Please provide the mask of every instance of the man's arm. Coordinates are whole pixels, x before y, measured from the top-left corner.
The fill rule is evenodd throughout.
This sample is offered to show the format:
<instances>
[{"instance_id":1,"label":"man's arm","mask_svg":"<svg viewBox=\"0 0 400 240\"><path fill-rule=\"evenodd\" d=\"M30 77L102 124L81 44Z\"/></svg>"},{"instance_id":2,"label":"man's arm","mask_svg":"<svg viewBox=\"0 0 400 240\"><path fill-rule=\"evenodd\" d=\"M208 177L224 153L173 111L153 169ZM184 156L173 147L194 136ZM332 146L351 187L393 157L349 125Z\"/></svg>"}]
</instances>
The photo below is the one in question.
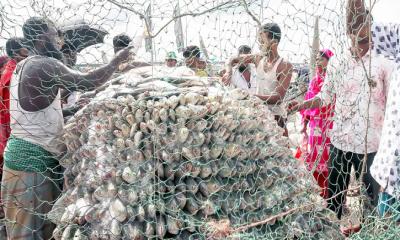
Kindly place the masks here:
<instances>
[{"instance_id":1,"label":"man's arm","mask_svg":"<svg viewBox=\"0 0 400 240\"><path fill-rule=\"evenodd\" d=\"M228 66L232 67L237 64L248 64L252 63L256 65L257 66L262 58L262 56L258 54L246 54L236 57L232 58L229 62L229 64Z\"/></svg>"},{"instance_id":2,"label":"man's arm","mask_svg":"<svg viewBox=\"0 0 400 240\"><path fill-rule=\"evenodd\" d=\"M298 101L293 101L288 104L287 109L288 113L291 113L296 112L302 110L315 108L319 108L323 106L323 102L319 96L315 96L315 97L305 101L302 103L296 102Z\"/></svg>"},{"instance_id":3,"label":"man's arm","mask_svg":"<svg viewBox=\"0 0 400 240\"><path fill-rule=\"evenodd\" d=\"M70 116L74 115L78 110L79 112L80 106L74 106L67 108L63 108L62 110L63 116L64 118Z\"/></svg>"},{"instance_id":4,"label":"man's arm","mask_svg":"<svg viewBox=\"0 0 400 240\"><path fill-rule=\"evenodd\" d=\"M366 24L367 18L367 14L364 2L364 0L348 0L347 9L346 7L347 27L347 33L350 34L354 34L358 32L362 26Z\"/></svg>"},{"instance_id":5,"label":"man's arm","mask_svg":"<svg viewBox=\"0 0 400 240\"><path fill-rule=\"evenodd\" d=\"M327 105L333 103L336 90L335 89L335 85L333 81L332 80L333 78L332 73L328 72L327 76L325 79L321 90L317 95L310 99L305 101L302 103L296 102L298 101L293 101L288 104L287 109L288 113L296 112L302 110L315 108L319 108Z\"/></svg>"},{"instance_id":6,"label":"man's arm","mask_svg":"<svg viewBox=\"0 0 400 240\"><path fill-rule=\"evenodd\" d=\"M51 58L39 58L40 64L35 64L36 67L27 68L25 71L26 76L36 76L41 79L45 88L52 88L55 86L63 88L69 91L73 91L80 90L85 91L92 90L106 82L118 68L119 64L129 56L131 47L127 47L119 52L110 62L111 63L87 73L82 73L71 69L55 59Z\"/></svg>"},{"instance_id":7,"label":"man's arm","mask_svg":"<svg viewBox=\"0 0 400 240\"><path fill-rule=\"evenodd\" d=\"M131 62L123 64L120 65L119 70L122 71L128 71L132 69L137 68L149 66L153 66L149 63L145 62L134 61L136 62Z\"/></svg>"},{"instance_id":8,"label":"man's arm","mask_svg":"<svg viewBox=\"0 0 400 240\"><path fill-rule=\"evenodd\" d=\"M258 97L262 100L266 101L269 104L277 104L281 102L284 98L289 87L292 76L293 67L292 64L288 63L289 62L284 62L283 64L284 66L280 72L279 70L278 77L278 85L274 92L276 92L274 94L266 95L255 95Z\"/></svg>"}]
</instances>

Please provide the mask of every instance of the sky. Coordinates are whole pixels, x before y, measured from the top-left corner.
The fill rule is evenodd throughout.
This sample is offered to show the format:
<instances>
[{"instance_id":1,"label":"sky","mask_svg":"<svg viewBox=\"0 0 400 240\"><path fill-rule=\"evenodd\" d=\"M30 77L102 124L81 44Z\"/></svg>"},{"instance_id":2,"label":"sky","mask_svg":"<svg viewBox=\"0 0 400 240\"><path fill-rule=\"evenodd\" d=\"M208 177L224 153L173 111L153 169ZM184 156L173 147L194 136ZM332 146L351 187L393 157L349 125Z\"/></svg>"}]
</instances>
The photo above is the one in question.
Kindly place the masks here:
<instances>
[{"instance_id":1,"label":"sky","mask_svg":"<svg viewBox=\"0 0 400 240\"><path fill-rule=\"evenodd\" d=\"M132 37L137 36L143 32L144 22L137 15L111 4L105 0L0 0L0 8L6 13L2 16L4 24L0 26L0 46L4 45L5 40L11 36L21 36L21 25L30 16L40 15L49 17L59 24L74 20L83 19L91 24L100 25L109 32L105 39L105 43L87 48L78 55L78 63L103 63L102 52L110 59L113 55L112 46L112 37L120 33L126 33ZM283 34L279 49L283 57L293 62L303 62L308 61L313 37L313 28L316 14L320 16L320 40L321 46L330 48L339 55L348 48L348 42L344 33L344 12L345 0L247 0L250 4L250 9L261 22L276 22L281 26ZM246 44L252 46L254 52L259 51L255 40L257 27L255 23L245 11L243 7L233 7L195 17L190 16L182 18L183 28L186 44L199 45L199 35L203 37L208 53L218 60L222 61L235 54L239 45ZM150 3L152 4L152 21L154 26L153 30L158 31L170 19L177 0L114 0L139 12L144 13ZM176 50L174 30L174 25L172 21L154 40L154 52L146 53L143 46L138 52L139 57L148 61L155 60L162 61L167 51ZM400 23L400 0L377 0L372 12L375 21ZM194 12L200 12L213 7L225 1L221 0L178 0L181 7L181 13ZM369 6L369 0L366 1Z\"/></svg>"}]
</instances>

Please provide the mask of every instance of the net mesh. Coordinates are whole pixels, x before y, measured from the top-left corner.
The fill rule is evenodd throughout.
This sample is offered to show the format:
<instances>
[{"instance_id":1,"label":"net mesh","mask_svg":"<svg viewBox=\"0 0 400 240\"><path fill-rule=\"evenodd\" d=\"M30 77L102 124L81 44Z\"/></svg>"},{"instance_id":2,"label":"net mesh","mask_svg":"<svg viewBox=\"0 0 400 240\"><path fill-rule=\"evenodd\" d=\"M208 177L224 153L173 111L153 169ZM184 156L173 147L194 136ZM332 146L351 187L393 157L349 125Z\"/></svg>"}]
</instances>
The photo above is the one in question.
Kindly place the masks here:
<instances>
[{"instance_id":1,"label":"net mesh","mask_svg":"<svg viewBox=\"0 0 400 240\"><path fill-rule=\"evenodd\" d=\"M399 46L398 25L369 24L374 49L357 62L353 59L349 50L357 40L362 49L363 39L351 39L346 33L348 24L357 22L357 14L348 22L345 15L348 1L292 0L277 1L255 0L136 1L132 0L51 0L2 0L0 4L0 52L6 54L6 40L23 36L22 26L29 17L37 16L53 22L58 33L36 28L38 41L17 40L15 59L21 61L14 72L10 63L1 68L1 100L6 98L5 91L10 90L10 102L2 101L1 114L10 113L12 132L3 155L5 161L2 184L2 201L6 216L2 220L2 237L37 239L165 239L343 239L340 226L364 224L361 231L351 237L357 239L374 238L385 239L398 237L397 164L398 151L395 146L396 130L396 87L395 63ZM305 99L310 99L318 94L325 106L296 113L286 111ZM20 48L27 48L30 52L55 58L61 61L36 56L25 60ZM7 119L1 115L1 136L10 134ZM384 146L375 159L374 178L368 172L379 146ZM272 28L261 24L273 22L279 24L282 35ZM387 188L380 196L386 203L377 205L379 188ZM134 57L122 49L130 43L133 47ZM375 1L365 1L368 9L373 12ZM2 137L1 146L5 147L6 138ZM187 52L187 46L198 46Z\"/></svg>"}]
</instances>

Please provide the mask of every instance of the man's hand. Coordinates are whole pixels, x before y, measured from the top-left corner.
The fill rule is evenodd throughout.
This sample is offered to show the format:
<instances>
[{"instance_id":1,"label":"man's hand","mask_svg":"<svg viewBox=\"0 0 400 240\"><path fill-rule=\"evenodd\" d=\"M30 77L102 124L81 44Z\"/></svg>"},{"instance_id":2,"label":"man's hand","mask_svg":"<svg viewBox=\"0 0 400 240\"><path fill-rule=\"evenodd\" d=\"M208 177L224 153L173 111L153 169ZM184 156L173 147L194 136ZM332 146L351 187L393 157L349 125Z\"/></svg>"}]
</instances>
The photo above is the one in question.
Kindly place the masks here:
<instances>
[{"instance_id":1,"label":"man's hand","mask_svg":"<svg viewBox=\"0 0 400 240\"><path fill-rule=\"evenodd\" d=\"M87 105L92 100L88 98L81 98L76 102L75 106L76 105L80 108L81 108Z\"/></svg>"},{"instance_id":2,"label":"man's hand","mask_svg":"<svg viewBox=\"0 0 400 240\"><path fill-rule=\"evenodd\" d=\"M221 79L223 83L227 86L229 86L231 84L232 72L228 72L230 71L227 72L223 75Z\"/></svg>"},{"instance_id":3,"label":"man's hand","mask_svg":"<svg viewBox=\"0 0 400 240\"><path fill-rule=\"evenodd\" d=\"M288 114L290 114L298 111L301 110L303 106L302 105L302 104L296 101L291 101L293 102L289 102L287 106L287 110Z\"/></svg>"},{"instance_id":4,"label":"man's hand","mask_svg":"<svg viewBox=\"0 0 400 240\"><path fill-rule=\"evenodd\" d=\"M228 63L229 67L233 67L239 63L240 62L240 58L238 57L234 57L229 60L229 65Z\"/></svg>"},{"instance_id":5,"label":"man's hand","mask_svg":"<svg viewBox=\"0 0 400 240\"><path fill-rule=\"evenodd\" d=\"M116 55L113 60L111 60L114 64L118 65L131 59L134 55L134 53L130 51L135 47L131 45L119 51Z\"/></svg>"},{"instance_id":6,"label":"man's hand","mask_svg":"<svg viewBox=\"0 0 400 240\"><path fill-rule=\"evenodd\" d=\"M305 123L303 127L300 131L300 132L306 140L307 138L308 140L307 126Z\"/></svg>"}]
</instances>

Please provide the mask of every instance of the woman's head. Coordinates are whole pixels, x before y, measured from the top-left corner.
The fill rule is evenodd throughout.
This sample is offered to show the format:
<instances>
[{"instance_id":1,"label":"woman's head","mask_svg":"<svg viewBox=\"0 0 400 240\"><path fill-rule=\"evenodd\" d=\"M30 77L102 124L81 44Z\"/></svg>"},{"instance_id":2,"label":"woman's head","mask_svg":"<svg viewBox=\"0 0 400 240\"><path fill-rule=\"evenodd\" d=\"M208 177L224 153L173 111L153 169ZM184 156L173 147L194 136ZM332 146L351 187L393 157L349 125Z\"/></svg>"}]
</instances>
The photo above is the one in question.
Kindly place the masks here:
<instances>
[{"instance_id":1,"label":"woman's head","mask_svg":"<svg viewBox=\"0 0 400 240\"><path fill-rule=\"evenodd\" d=\"M330 58L334 55L332 51L328 49L324 49L320 51L317 58L317 66L323 69L326 69L328 65Z\"/></svg>"}]
</instances>

